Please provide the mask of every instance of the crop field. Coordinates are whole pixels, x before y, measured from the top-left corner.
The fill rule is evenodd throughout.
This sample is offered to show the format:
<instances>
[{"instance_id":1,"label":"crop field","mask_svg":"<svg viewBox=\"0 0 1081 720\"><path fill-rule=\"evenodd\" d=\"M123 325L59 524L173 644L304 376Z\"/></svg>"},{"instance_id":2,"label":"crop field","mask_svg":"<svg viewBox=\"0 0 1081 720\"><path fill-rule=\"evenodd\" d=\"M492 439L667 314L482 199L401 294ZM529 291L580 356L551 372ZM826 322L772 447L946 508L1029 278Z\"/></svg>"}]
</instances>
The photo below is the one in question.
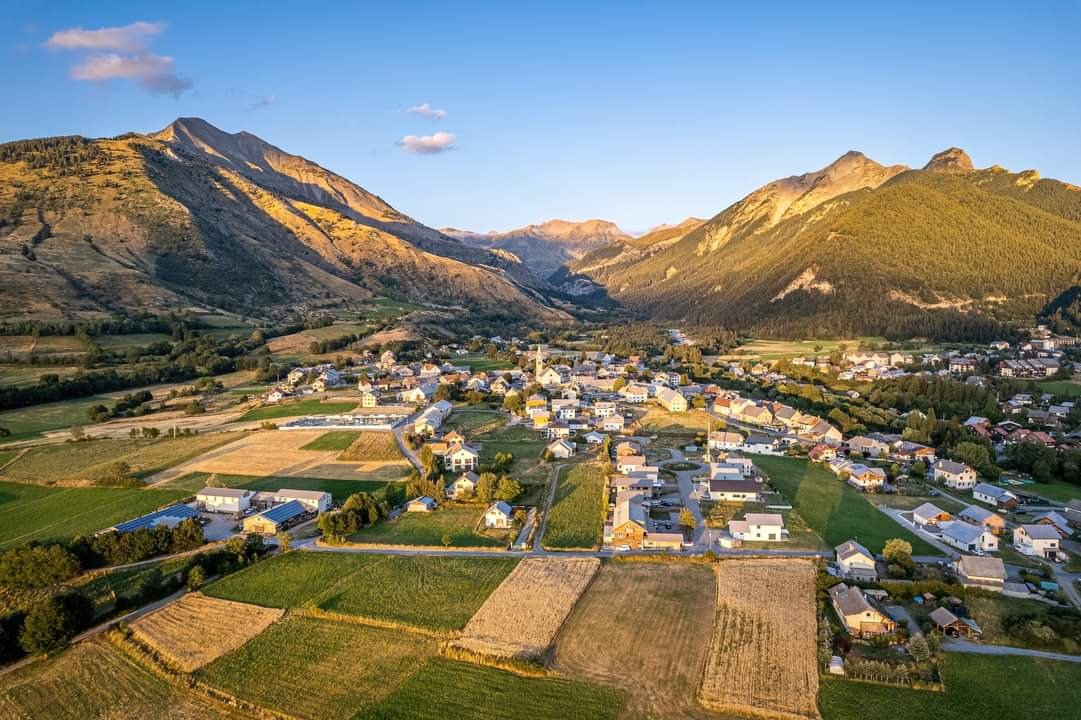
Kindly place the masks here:
<instances>
[{"instance_id":1,"label":"crop field","mask_svg":"<svg viewBox=\"0 0 1081 720\"><path fill-rule=\"evenodd\" d=\"M348 623L294 616L272 626L238 650L217 660L202 672L202 678L208 683L255 703L293 716L321 720L349 720L361 709L385 697L419 670L436 651L435 641L418 635Z\"/></svg>"},{"instance_id":2,"label":"crop field","mask_svg":"<svg viewBox=\"0 0 1081 720\"><path fill-rule=\"evenodd\" d=\"M91 485L103 470L113 463L122 462L129 464L135 477L143 477L166 469L232 441L235 436L218 434L153 439L108 438L38 446L31 448L18 459L0 470L0 481L54 485Z\"/></svg>"},{"instance_id":3,"label":"crop field","mask_svg":"<svg viewBox=\"0 0 1081 720\"><path fill-rule=\"evenodd\" d=\"M838 349L842 344L851 350L858 348L862 342L882 342L884 338L868 337L863 337L845 340L806 340L802 341L770 340L757 339L740 346L730 355L722 356L727 359L748 359L755 358L763 360L773 360L799 356L807 356L826 355Z\"/></svg>"},{"instance_id":4,"label":"crop field","mask_svg":"<svg viewBox=\"0 0 1081 720\"><path fill-rule=\"evenodd\" d=\"M505 547L508 542L503 531L503 537L485 534L477 528L482 526L482 520L485 510L485 506L456 506L444 505L432 512L405 512L395 519L384 521L362 530L349 538L352 542L394 545L442 546L445 538L449 538L449 545L460 547Z\"/></svg>"},{"instance_id":5,"label":"crop field","mask_svg":"<svg viewBox=\"0 0 1081 720\"><path fill-rule=\"evenodd\" d=\"M627 717L711 718L715 716L699 707L695 698L708 651L716 597L716 582L708 565L681 563L631 563L611 562L602 567L555 639L554 668L577 678L621 689L626 693Z\"/></svg>"},{"instance_id":6,"label":"crop field","mask_svg":"<svg viewBox=\"0 0 1081 720\"><path fill-rule=\"evenodd\" d=\"M23 386L33 385L38 383L42 375L49 374L55 374L62 378L70 377L84 368L73 366L12 365L11 365L7 366L0 366L0 385Z\"/></svg>"},{"instance_id":7,"label":"crop field","mask_svg":"<svg viewBox=\"0 0 1081 720\"><path fill-rule=\"evenodd\" d=\"M342 461L385 462L391 462L406 463L405 459L401 452L394 434L389 431L365 431L356 435L352 442L343 447L338 459Z\"/></svg>"},{"instance_id":8,"label":"crop field","mask_svg":"<svg viewBox=\"0 0 1081 720\"><path fill-rule=\"evenodd\" d=\"M131 627L137 637L156 651L183 672L191 672L242 646L282 617L283 610L208 597L200 593L189 593L179 600L137 620Z\"/></svg>"},{"instance_id":9,"label":"crop field","mask_svg":"<svg viewBox=\"0 0 1081 720\"><path fill-rule=\"evenodd\" d=\"M468 365L474 373L485 372L489 372L512 369L514 366L506 360L489 358L482 353L471 353L466 355L454 358L452 362L456 365Z\"/></svg>"},{"instance_id":10,"label":"crop field","mask_svg":"<svg viewBox=\"0 0 1081 720\"><path fill-rule=\"evenodd\" d=\"M226 487L250 489L256 491L271 491L285 488L297 490L316 490L330 492L336 502L342 502L351 494L361 492L379 494L386 488L387 482L379 480L343 480L280 476L259 477L247 475L232 475L216 474L219 481ZM206 486L206 481L214 474L203 472L193 472L167 482L159 487L182 490L194 493Z\"/></svg>"},{"instance_id":11,"label":"crop field","mask_svg":"<svg viewBox=\"0 0 1081 720\"><path fill-rule=\"evenodd\" d=\"M886 541L892 538L901 538L911 543L915 555L941 555L940 551L912 533L872 505L865 495L832 475L828 470L806 460L778 457L756 456L755 463L765 473L776 488L815 532L831 547L857 537L863 545L873 552L881 552Z\"/></svg>"},{"instance_id":12,"label":"crop field","mask_svg":"<svg viewBox=\"0 0 1081 720\"><path fill-rule=\"evenodd\" d=\"M107 335L93 337L93 342L108 351L123 351L129 348L142 348L160 342L172 342L172 337L163 333L141 333L141 334Z\"/></svg>"},{"instance_id":13,"label":"crop field","mask_svg":"<svg viewBox=\"0 0 1081 720\"><path fill-rule=\"evenodd\" d=\"M477 653L499 657L535 659L546 651L559 629L601 565L597 558L560 559L550 558L528 558L523 560L488 598L477 613L470 620L455 645Z\"/></svg>"},{"instance_id":14,"label":"crop field","mask_svg":"<svg viewBox=\"0 0 1081 720\"><path fill-rule=\"evenodd\" d=\"M524 677L488 667L433 658L394 692L366 711L356 714L356 720L488 720L494 718L527 717L531 720L612 720L621 714L624 699L614 690L565 679Z\"/></svg>"},{"instance_id":15,"label":"crop field","mask_svg":"<svg viewBox=\"0 0 1081 720\"><path fill-rule=\"evenodd\" d=\"M506 427L509 418L504 414L496 411L455 408L452 414L444 423L444 430L456 430L469 437L475 434L482 434L486 432L494 432Z\"/></svg>"},{"instance_id":16,"label":"crop field","mask_svg":"<svg viewBox=\"0 0 1081 720\"><path fill-rule=\"evenodd\" d=\"M354 431L329 431L321 435L315 439L300 448L306 450L325 451L343 451L351 445L361 433Z\"/></svg>"},{"instance_id":17,"label":"crop field","mask_svg":"<svg viewBox=\"0 0 1081 720\"><path fill-rule=\"evenodd\" d=\"M597 548L602 540L604 515L606 508L604 494L604 478L600 464L595 463L568 466L560 472L554 501L549 513L542 541L545 548L562 549Z\"/></svg>"},{"instance_id":18,"label":"crop field","mask_svg":"<svg viewBox=\"0 0 1081 720\"><path fill-rule=\"evenodd\" d=\"M649 435L653 434L664 435L693 436L698 433L706 432L708 425L708 419L705 411L692 409L682 413L672 413L659 406L650 406L638 422L641 429L641 433Z\"/></svg>"},{"instance_id":19,"label":"crop field","mask_svg":"<svg viewBox=\"0 0 1081 720\"><path fill-rule=\"evenodd\" d=\"M67 540L78 535L91 534L122 521L139 516L186 496L187 492L171 489L61 488L49 488L42 486L0 482L0 550L23 544L32 540L43 542Z\"/></svg>"},{"instance_id":20,"label":"crop field","mask_svg":"<svg viewBox=\"0 0 1081 720\"><path fill-rule=\"evenodd\" d=\"M11 431L11 436L0 438L0 442L10 442L38 437L47 432L88 424L87 410L95 405L110 403L107 398L94 396L92 397L44 404L0 412L0 426Z\"/></svg>"},{"instance_id":21,"label":"crop field","mask_svg":"<svg viewBox=\"0 0 1081 720\"><path fill-rule=\"evenodd\" d=\"M217 473L223 475L245 475L257 477L299 477L358 481L389 480L401 477L404 465L397 463L370 463L344 462L338 460L339 451L303 449L326 433L318 430L288 431L267 430L251 433L234 442L206 453L183 466L177 476L193 472Z\"/></svg>"},{"instance_id":22,"label":"crop field","mask_svg":"<svg viewBox=\"0 0 1081 720\"><path fill-rule=\"evenodd\" d=\"M815 568L810 562L786 560L732 560L719 563L716 570L717 590L717 614L703 678L698 697L705 707L728 714L788 718L814 718L818 716L815 700L818 690L816 601L815 596Z\"/></svg>"},{"instance_id":23,"label":"crop field","mask_svg":"<svg viewBox=\"0 0 1081 720\"><path fill-rule=\"evenodd\" d=\"M16 336L4 336L0 344L0 348L5 354L9 352L16 356L39 355L43 356L54 355L77 355L85 353L86 349L80 340L74 336L44 336L36 337L29 335L20 335Z\"/></svg>"},{"instance_id":24,"label":"crop field","mask_svg":"<svg viewBox=\"0 0 1081 720\"><path fill-rule=\"evenodd\" d=\"M270 420L288 417L314 415L332 415L346 413L356 408L358 403L354 401L332 401L324 402L316 398L312 398L295 402L264 406L252 409L239 418L238 421Z\"/></svg>"},{"instance_id":25,"label":"crop field","mask_svg":"<svg viewBox=\"0 0 1081 720\"><path fill-rule=\"evenodd\" d=\"M983 708L1009 708L1021 706L1027 717L1066 717L1076 710L1078 689L1081 685L1081 665L1020 656L994 656L956 653L946 653L943 673L945 692L925 692L831 678L823 679L820 690L820 708L824 720L863 720L869 717L868 708L874 708L873 715L894 720L969 720Z\"/></svg>"},{"instance_id":26,"label":"crop field","mask_svg":"<svg viewBox=\"0 0 1081 720\"><path fill-rule=\"evenodd\" d=\"M257 564L207 587L204 592L210 596L273 607L291 608L309 605L329 611L441 631L463 628L491 593L516 566L518 558L495 559L406 556L386 556L314 552L292 552Z\"/></svg>"},{"instance_id":27,"label":"crop field","mask_svg":"<svg viewBox=\"0 0 1081 720\"><path fill-rule=\"evenodd\" d=\"M0 717L16 720L36 720L43 717L52 720L91 720L133 718L169 718L175 720L239 720L248 717L238 711L229 710L197 695L185 692L154 673L101 637L78 644L65 652L32 663L0 677Z\"/></svg>"}]
</instances>

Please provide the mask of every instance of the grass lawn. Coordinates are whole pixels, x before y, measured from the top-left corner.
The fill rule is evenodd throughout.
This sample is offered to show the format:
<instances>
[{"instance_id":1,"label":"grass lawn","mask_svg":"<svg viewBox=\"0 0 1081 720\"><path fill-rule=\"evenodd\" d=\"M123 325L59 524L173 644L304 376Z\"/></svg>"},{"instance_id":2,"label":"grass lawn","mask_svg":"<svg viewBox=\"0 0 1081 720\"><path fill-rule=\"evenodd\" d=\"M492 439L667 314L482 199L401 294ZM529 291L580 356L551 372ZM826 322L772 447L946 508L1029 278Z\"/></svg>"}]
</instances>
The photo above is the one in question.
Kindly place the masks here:
<instances>
[{"instance_id":1,"label":"grass lawn","mask_svg":"<svg viewBox=\"0 0 1081 720\"><path fill-rule=\"evenodd\" d=\"M99 720L103 718L172 718L176 720L240 720L248 716L237 710L228 709L195 693L187 692L156 674L102 638L94 638L48 658L33 662L0 678L0 718L47 718L54 720Z\"/></svg>"},{"instance_id":2,"label":"grass lawn","mask_svg":"<svg viewBox=\"0 0 1081 720\"><path fill-rule=\"evenodd\" d=\"M330 415L346 413L356 408L358 403L349 401L341 401L323 402L318 399L305 399L297 402L259 407L251 410L244 414L238 421L268 420L287 417L314 415Z\"/></svg>"},{"instance_id":3,"label":"grass lawn","mask_svg":"<svg viewBox=\"0 0 1081 720\"><path fill-rule=\"evenodd\" d=\"M445 505L432 512L405 512L395 520L385 521L364 529L349 538L352 542L400 545L442 546L444 535L450 536L450 545L461 547L506 547L507 540L482 534L476 530L485 512L485 506L449 506Z\"/></svg>"},{"instance_id":4,"label":"grass lawn","mask_svg":"<svg viewBox=\"0 0 1081 720\"><path fill-rule=\"evenodd\" d=\"M855 538L873 552L881 552L886 541L892 538L902 538L910 542L916 555L941 555L936 548L912 533L872 505L865 495L835 477L827 469L802 459L764 456L755 456L754 462L770 479L776 488L815 532L831 547Z\"/></svg>"},{"instance_id":5,"label":"grass lawn","mask_svg":"<svg viewBox=\"0 0 1081 720\"><path fill-rule=\"evenodd\" d=\"M160 438L156 439L106 438L78 442L36 446L28 450L23 456L0 471L0 481L8 481L41 484L69 484L92 483L103 469L116 462L127 462L137 477L143 477L168 468L236 439L232 434L210 434Z\"/></svg>"},{"instance_id":6,"label":"grass lawn","mask_svg":"<svg viewBox=\"0 0 1081 720\"><path fill-rule=\"evenodd\" d=\"M84 369L76 366L11 365L6 366L0 366L0 385L25 386L38 384L42 375L49 374L55 374L63 378L71 376Z\"/></svg>"},{"instance_id":7,"label":"grass lawn","mask_svg":"<svg viewBox=\"0 0 1081 720\"><path fill-rule=\"evenodd\" d=\"M344 451L363 433L354 431L330 431L320 436L314 440L302 446L300 449L304 450L323 451Z\"/></svg>"},{"instance_id":8,"label":"grass lawn","mask_svg":"<svg viewBox=\"0 0 1081 720\"><path fill-rule=\"evenodd\" d=\"M217 474L218 479L226 486L232 488L243 488L257 491L276 490L284 488L296 490L319 490L331 493L335 502L342 502L350 495L357 492L381 493L388 483L381 481L353 480L344 480L279 476L260 477L243 475ZM206 486L206 481L213 473L193 472L166 483L160 487L183 490L192 493L196 492Z\"/></svg>"},{"instance_id":9,"label":"grass lawn","mask_svg":"<svg viewBox=\"0 0 1081 720\"><path fill-rule=\"evenodd\" d=\"M439 630L461 629L517 563L517 557L504 559L366 555L343 553L294 551L256 564L207 587L206 594L227 599L273 607L291 608L308 604L330 611Z\"/></svg>"},{"instance_id":10,"label":"grass lawn","mask_svg":"<svg viewBox=\"0 0 1081 720\"><path fill-rule=\"evenodd\" d=\"M517 707L532 720L603 720L619 716L624 706L622 694L617 691L580 682L554 678L527 678L492 668L434 658L417 673L381 702L354 717L358 720L442 720L449 717L458 720L490 720L495 717L518 717Z\"/></svg>"},{"instance_id":11,"label":"grass lawn","mask_svg":"<svg viewBox=\"0 0 1081 720\"><path fill-rule=\"evenodd\" d=\"M392 630L304 617L291 617L273 625L239 649L217 660L200 673L207 683L263 706L284 712L293 716L323 720L349 720L362 708L380 700L416 673L436 653L436 643L432 639Z\"/></svg>"},{"instance_id":12,"label":"grass lawn","mask_svg":"<svg viewBox=\"0 0 1081 720\"><path fill-rule=\"evenodd\" d=\"M524 484L538 484L545 483L549 475L549 467L540 456L548 443L537 432L525 427L504 427L479 434L475 438L480 444L480 461L482 465L490 464L498 453L511 453L515 459L507 473Z\"/></svg>"},{"instance_id":13,"label":"grass lawn","mask_svg":"<svg viewBox=\"0 0 1081 720\"><path fill-rule=\"evenodd\" d=\"M544 547L557 549L590 548L598 547L602 540L605 508L604 487L604 478L601 467L597 462L569 466L560 471L554 502L549 513L542 541Z\"/></svg>"},{"instance_id":14,"label":"grass lawn","mask_svg":"<svg viewBox=\"0 0 1081 720\"><path fill-rule=\"evenodd\" d=\"M947 653L943 673L946 690L942 693L918 691L825 677L821 680L819 705L824 720L864 720L869 717L880 717L892 720L969 720L978 715L980 708L1021 708L1027 717L1070 717L1076 710L1077 690L1081 685L1081 665L1024 657L974 655Z\"/></svg>"},{"instance_id":15,"label":"grass lawn","mask_svg":"<svg viewBox=\"0 0 1081 720\"><path fill-rule=\"evenodd\" d=\"M1057 397L1071 399L1081 396L1081 382L1070 380L1055 380L1036 383L1042 393L1050 393Z\"/></svg>"},{"instance_id":16,"label":"grass lawn","mask_svg":"<svg viewBox=\"0 0 1081 720\"><path fill-rule=\"evenodd\" d=\"M905 510L911 510L926 503L931 503L944 510L956 515L967 506L944 496L933 497L927 496L918 496L887 494L873 494L866 497L872 504Z\"/></svg>"},{"instance_id":17,"label":"grass lawn","mask_svg":"<svg viewBox=\"0 0 1081 720\"><path fill-rule=\"evenodd\" d=\"M93 342L108 351L121 351L131 348L142 348L160 342L172 342L172 337L162 333L147 333L143 334L107 335L93 337Z\"/></svg>"},{"instance_id":18,"label":"grass lawn","mask_svg":"<svg viewBox=\"0 0 1081 720\"><path fill-rule=\"evenodd\" d=\"M0 550L23 544L31 540L44 542L66 540L81 534L90 534L125 520L137 517L190 494L186 491L173 489L60 488L48 488L43 486L0 482Z\"/></svg>"},{"instance_id":19,"label":"grass lawn","mask_svg":"<svg viewBox=\"0 0 1081 720\"><path fill-rule=\"evenodd\" d=\"M1062 482L1054 482L1050 483L1039 483L1017 486L1015 489L1023 493L1033 493L1054 501L1065 503L1072 499L1081 499L1081 486Z\"/></svg>"},{"instance_id":20,"label":"grass lawn","mask_svg":"<svg viewBox=\"0 0 1081 720\"><path fill-rule=\"evenodd\" d=\"M0 426L9 430L11 435L0 439L0 443L17 441L39 437L45 432L68 428L74 425L89 425L87 410L94 405L111 403L108 398L93 396L92 397L44 404L0 412Z\"/></svg>"},{"instance_id":21,"label":"grass lawn","mask_svg":"<svg viewBox=\"0 0 1081 720\"><path fill-rule=\"evenodd\" d=\"M509 420L505 414L492 410L473 409L467 406L463 408L456 407L444 423L443 431L457 430L470 438L475 434L498 431L506 426Z\"/></svg>"},{"instance_id":22,"label":"grass lawn","mask_svg":"<svg viewBox=\"0 0 1081 720\"><path fill-rule=\"evenodd\" d=\"M461 365L469 366L474 373L481 372L488 372L513 369L514 365L507 361L502 359L492 359L481 353L471 353L465 356L455 357L452 361L453 365L463 366Z\"/></svg>"}]
</instances>

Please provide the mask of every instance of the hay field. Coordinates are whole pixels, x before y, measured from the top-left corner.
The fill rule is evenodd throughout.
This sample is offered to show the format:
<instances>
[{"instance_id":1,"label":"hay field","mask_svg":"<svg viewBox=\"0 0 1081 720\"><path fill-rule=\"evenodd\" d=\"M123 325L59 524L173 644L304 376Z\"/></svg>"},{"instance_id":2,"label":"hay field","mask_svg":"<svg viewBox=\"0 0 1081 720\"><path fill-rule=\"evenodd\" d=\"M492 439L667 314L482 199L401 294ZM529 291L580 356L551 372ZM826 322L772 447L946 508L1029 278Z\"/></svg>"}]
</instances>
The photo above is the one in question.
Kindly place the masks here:
<instances>
[{"instance_id":1,"label":"hay field","mask_svg":"<svg viewBox=\"0 0 1081 720\"><path fill-rule=\"evenodd\" d=\"M817 718L818 671L816 657L815 569L810 562L798 560L733 560L720 563L716 568L717 593L717 615L705 671L698 698L703 705L719 712L742 716L789 719L798 718Z\"/></svg>"},{"instance_id":2,"label":"hay field","mask_svg":"<svg viewBox=\"0 0 1081 720\"><path fill-rule=\"evenodd\" d=\"M375 432L366 431L359 433L349 446L344 449L337 458L342 461L381 462L394 462L405 463L406 461L401 452L393 433L389 431Z\"/></svg>"},{"instance_id":3,"label":"hay field","mask_svg":"<svg viewBox=\"0 0 1081 720\"><path fill-rule=\"evenodd\" d=\"M226 446L204 454L183 467L183 474L194 472L216 473L226 475L268 476L350 480L372 480L372 474L387 470L388 463L370 463L342 462L337 459L339 451L303 449L323 435L326 431L269 431L256 432ZM390 470L399 471L397 464L390 464L395 466Z\"/></svg>"},{"instance_id":4,"label":"hay field","mask_svg":"<svg viewBox=\"0 0 1081 720\"><path fill-rule=\"evenodd\" d=\"M154 673L103 638L94 638L47 659L37 661L0 677L0 717L13 720L119 720L131 718L169 718L173 720L240 720L250 716L213 703L199 695L185 692Z\"/></svg>"},{"instance_id":5,"label":"hay field","mask_svg":"<svg viewBox=\"0 0 1081 720\"><path fill-rule=\"evenodd\" d=\"M200 593L189 593L179 600L133 622L132 628L138 638L153 648L184 672L191 672L242 646L283 616L285 611L208 597Z\"/></svg>"},{"instance_id":6,"label":"hay field","mask_svg":"<svg viewBox=\"0 0 1081 720\"><path fill-rule=\"evenodd\" d=\"M565 466L560 472L554 500L549 512L542 542L545 549L594 549L600 546L602 540L604 516L606 511L606 499L604 495L605 478L600 464L592 462Z\"/></svg>"},{"instance_id":7,"label":"hay field","mask_svg":"<svg viewBox=\"0 0 1081 720\"><path fill-rule=\"evenodd\" d=\"M201 672L202 679L209 684L262 706L297 717L318 720L350 720L363 708L393 692L419 670L436 653L436 641L418 635L354 624L297 616L292 616L273 626L238 650L221 658Z\"/></svg>"},{"instance_id":8,"label":"hay field","mask_svg":"<svg viewBox=\"0 0 1081 720\"><path fill-rule=\"evenodd\" d=\"M528 558L523 560L488 598L480 609L467 624L461 637L453 644L471 651L492 656L534 659L544 653L600 566L599 558L564 559L546 558Z\"/></svg>"},{"instance_id":9,"label":"hay field","mask_svg":"<svg viewBox=\"0 0 1081 720\"><path fill-rule=\"evenodd\" d=\"M709 567L699 564L677 563L612 563L604 564L556 637L552 663L556 669L572 677L624 690L628 717L712 718L716 716L698 706L695 698L707 656L714 613L716 582Z\"/></svg>"}]
</instances>

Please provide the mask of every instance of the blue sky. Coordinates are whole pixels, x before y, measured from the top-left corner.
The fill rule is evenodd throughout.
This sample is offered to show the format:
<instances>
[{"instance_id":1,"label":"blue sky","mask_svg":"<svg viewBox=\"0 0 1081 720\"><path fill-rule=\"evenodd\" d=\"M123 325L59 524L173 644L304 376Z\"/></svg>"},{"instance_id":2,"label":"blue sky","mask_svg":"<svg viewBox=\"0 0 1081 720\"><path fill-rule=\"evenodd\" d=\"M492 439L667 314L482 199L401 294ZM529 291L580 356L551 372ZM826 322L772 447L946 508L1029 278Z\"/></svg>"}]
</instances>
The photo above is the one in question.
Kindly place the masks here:
<instances>
[{"instance_id":1,"label":"blue sky","mask_svg":"<svg viewBox=\"0 0 1081 720\"><path fill-rule=\"evenodd\" d=\"M876 9L872 3L760 3L738 9L727 3L345 3L205 3L194 0L183 4L15 2L1 6L0 140L63 134L102 136L161 129L177 116L199 116L228 131L247 130L346 176L426 224L479 230L506 229L551 218L606 218L634 232L691 215L709 217L770 179L820 168L851 148L882 162L922 166L934 152L955 145L968 150L977 165L1040 170L1042 175L1081 184L1081 3L904 3ZM446 113L441 119L406 110L423 104ZM77 29L127 28L109 35L81 33Z\"/></svg>"}]
</instances>

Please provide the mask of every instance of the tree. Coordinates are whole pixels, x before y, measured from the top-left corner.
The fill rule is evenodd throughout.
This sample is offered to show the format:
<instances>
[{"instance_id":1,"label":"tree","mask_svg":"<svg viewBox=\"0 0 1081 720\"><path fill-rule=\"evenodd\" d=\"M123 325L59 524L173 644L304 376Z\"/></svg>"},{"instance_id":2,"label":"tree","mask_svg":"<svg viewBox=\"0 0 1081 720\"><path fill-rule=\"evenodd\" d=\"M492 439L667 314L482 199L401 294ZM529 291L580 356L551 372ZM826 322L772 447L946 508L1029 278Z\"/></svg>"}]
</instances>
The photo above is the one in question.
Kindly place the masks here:
<instances>
[{"instance_id":1,"label":"tree","mask_svg":"<svg viewBox=\"0 0 1081 720\"><path fill-rule=\"evenodd\" d=\"M516 393L505 395L502 405L503 409L516 414L520 409L522 405L522 400L520 395Z\"/></svg>"},{"instance_id":2,"label":"tree","mask_svg":"<svg viewBox=\"0 0 1081 720\"><path fill-rule=\"evenodd\" d=\"M20 646L29 654L46 654L63 649L71 638L92 620L94 610L92 601L78 593L69 593L62 595L55 595L40 601L31 606L19 637Z\"/></svg>"},{"instance_id":3,"label":"tree","mask_svg":"<svg viewBox=\"0 0 1081 720\"><path fill-rule=\"evenodd\" d=\"M907 647L909 654L918 662L924 662L930 659L931 655L931 650L925 637L921 634L916 634L908 642Z\"/></svg>"},{"instance_id":4,"label":"tree","mask_svg":"<svg viewBox=\"0 0 1081 720\"><path fill-rule=\"evenodd\" d=\"M177 525L172 534L171 550L174 552L182 552L194 549L204 544L205 538L202 526L193 519L186 519Z\"/></svg>"},{"instance_id":5,"label":"tree","mask_svg":"<svg viewBox=\"0 0 1081 720\"><path fill-rule=\"evenodd\" d=\"M452 543L452 539L449 533L444 533L441 538L441 542L444 547L449 547Z\"/></svg>"},{"instance_id":6,"label":"tree","mask_svg":"<svg viewBox=\"0 0 1081 720\"><path fill-rule=\"evenodd\" d=\"M498 479L495 473L489 472L485 472L480 475L476 484L475 493L477 500L484 503L490 503L494 497L498 487Z\"/></svg>"},{"instance_id":7,"label":"tree","mask_svg":"<svg viewBox=\"0 0 1081 720\"><path fill-rule=\"evenodd\" d=\"M892 560L901 556L907 556L911 559L912 549L912 545L908 541L898 538L894 538L887 541L884 546L883 555L887 561Z\"/></svg>"},{"instance_id":8,"label":"tree","mask_svg":"<svg viewBox=\"0 0 1081 720\"><path fill-rule=\"evenodd\" d=\"M189 570L187 580L187 586L189 590L194 591L202 587L206 579L206 572L200 565L196 565Z\"/></svg>"},{"instance_id":9,"label":"tree","mask_svg":"<svg viewBox=\"0 0 1081 720\"><path fill-rule=\"evenodd\" d=\"M80 571L80 563L74 555L59 544L45 546L30 545L0 553L0 584L20 588L40 588L58 584L75 576Z\"/></svg>"},{"instance_id":10,"label":"tree","mask_svg":"<svg viewBox=\"0 0 1081 720\"><path fill-rule=\"evenodd\" d=\"M285 531L279 531L276 535L278 546L283 553L290 551L291 541L291 535Z\"/></svg>"},{"instance_id":11,"label":"tree","mask_svg":"<svg viewBox=\"0 0 1081 720\"><path fill-rule=\"evenodd\" d=\"M205 482L207 487L217 488L221 488L225 487L223 481L219 477L217 473L210 475Z\"/></svg>"},{"instance_id":12,"label":"tree","mask_svg":"<svg viewBox=\"0 0 1081 720\"><path fill-rule=\"evenodd\" d=\"M696 518L691 510L687 508L683 508L680 512L679 517L679 522L682 527L693 531L697 525Z\"/></svg>"},{"instance_id":13,"label":"tree","mask_svg":"<svg viewBox=\"0 0 1081 720\"><path fill-rule=\"evenodd\" d=\"M887 541L882 552L887 564L887 571L891 578L911 578L915 573L915 564L912 558L912 545L903 539L895 538Z\"/></svg>"},{"instance_id":14,"label":"tree","mask_svg":"<svg viewBox=\"0 0 1081 720\"><path fill-rule=\"evenodd\" d=\"M518 498L522 491L520 484L511 477L504 475L500 479L496 490L494 494L494 499L503 501L510 502Z\"/></svg>"},{"instance_id":15,"label":"tree","mask_svg":"<svg viewBox=\"0 0 1081 720\"><path fill-rule=\"evenodd\" d=\"M99 486L116 487L142 487L142 483L134 477L131 466L127 463L122 461L118 461L109 464L98 473L94 483Z\"/></svg>"}]
</instances>

